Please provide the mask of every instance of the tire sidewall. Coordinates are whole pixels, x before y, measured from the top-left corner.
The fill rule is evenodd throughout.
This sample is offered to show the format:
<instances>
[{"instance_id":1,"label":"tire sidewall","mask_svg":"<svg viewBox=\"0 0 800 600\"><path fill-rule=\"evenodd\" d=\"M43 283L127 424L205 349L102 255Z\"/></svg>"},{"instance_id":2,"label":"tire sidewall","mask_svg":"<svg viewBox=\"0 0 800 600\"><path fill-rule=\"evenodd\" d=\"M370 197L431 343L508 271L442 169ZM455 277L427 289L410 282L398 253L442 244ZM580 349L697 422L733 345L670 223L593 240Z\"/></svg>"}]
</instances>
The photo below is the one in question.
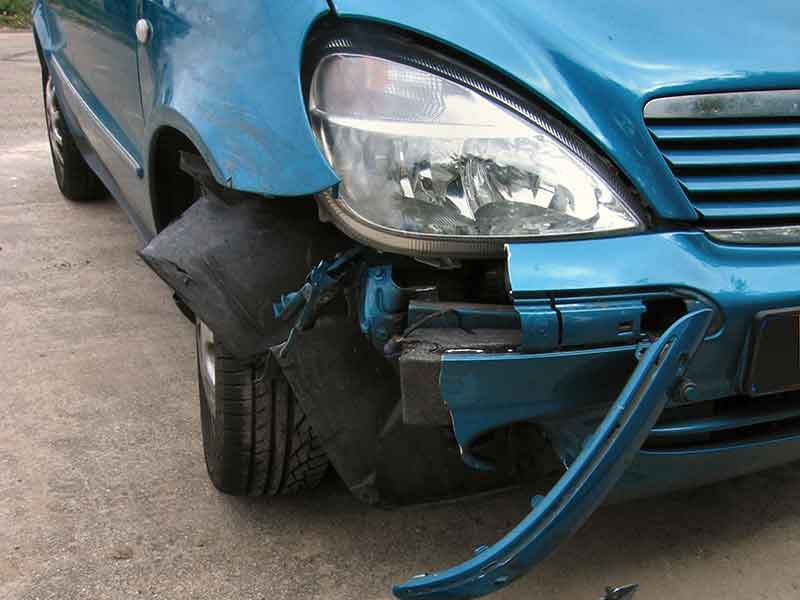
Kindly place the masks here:
<instances>
[{"instance_id":1,"label":"tire sidewall","mask_svg":"<svg viewBox=\"0 0 800 600\"><path fill-rule=\"evenodd\" d=\"M52 75L48 74L45 80L43 90L43 99L46 124L50 151L55 177L59 188L63 189L65 185L65 165L60 163L57 158L53 145L54 141L52 138L52 129L53 125L49 109L48 110L47 99L48 87L52 80ZM69 132L63 130L62 134L63 144L66 149ZM62 155L64 155L63 148Z\"/></svg>"},{"instance_id":2,"label":"tire sidewall","mask_svg":"<svg viewBox=\"0 0 800 600\"><path fill-rule=\"evenodd\" d=\"M221 459L221 444L223 424L223 412L221 408L221 404L215 396L213 404L214 409L213 413L209 407L208 394L213 394L216 390L209 390L207 383L202 374L202 368L200 356L200 337L198 324L195 328L196 354L201 420L202 437L204 454L208 475L217 487L222 486L221 475L222 471L220 467Z\"/></svg>"}]
</instances>

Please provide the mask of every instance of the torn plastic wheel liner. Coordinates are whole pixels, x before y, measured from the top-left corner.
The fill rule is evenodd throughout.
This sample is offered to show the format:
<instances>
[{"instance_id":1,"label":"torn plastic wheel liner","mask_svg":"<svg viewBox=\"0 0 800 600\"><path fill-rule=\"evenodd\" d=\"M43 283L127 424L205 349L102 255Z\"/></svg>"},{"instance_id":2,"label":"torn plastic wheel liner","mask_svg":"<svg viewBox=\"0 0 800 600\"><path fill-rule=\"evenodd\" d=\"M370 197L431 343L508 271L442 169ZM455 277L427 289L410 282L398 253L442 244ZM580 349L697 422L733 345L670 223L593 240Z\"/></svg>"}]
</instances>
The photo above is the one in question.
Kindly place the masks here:
<instances>
[{"instance_id":1,"label":"torn plastic wheel liner","mask_svg":"<svg viewBox=\"0 0 800 600\"><path fill-rule=\"evenodd\" d=\"M280 302L282 292L301 287L309 271L322 260L352 248L352 242L332 226L318 220L314 200L267 198L224 188L216 184L202 161L183 153L180 166L199 183L203 193L180 217L165 228L141 252L142 258L175 292L186 307L208 325L231 352L242 359L269 351L270 347L285 340L294 324L277 318L273 312L273 304Z\"/></svg>"},{"instance_id":2,"label":"torn plastic wheel liner","mask_svg":"<svg viewBox=\"0 0 800 600\"><path fill-rule=\"evenodd\" d=\"M706 333L712 314L708 308L684 316L667 329L657 341L650 346L621 392L596 430L586 441L579 455L545 497L534 497L532 510L514 529L492 546L479 548L470 560L442 572L417 576L392 590L398 598L443 598L464 599L478 597L498 590L529 570L548 556L563 542L576 532L606 497L632 460L662 411L668 399ZM453 422L457 424L458 415L453 413Z\"/></svg>"}]
</instances>

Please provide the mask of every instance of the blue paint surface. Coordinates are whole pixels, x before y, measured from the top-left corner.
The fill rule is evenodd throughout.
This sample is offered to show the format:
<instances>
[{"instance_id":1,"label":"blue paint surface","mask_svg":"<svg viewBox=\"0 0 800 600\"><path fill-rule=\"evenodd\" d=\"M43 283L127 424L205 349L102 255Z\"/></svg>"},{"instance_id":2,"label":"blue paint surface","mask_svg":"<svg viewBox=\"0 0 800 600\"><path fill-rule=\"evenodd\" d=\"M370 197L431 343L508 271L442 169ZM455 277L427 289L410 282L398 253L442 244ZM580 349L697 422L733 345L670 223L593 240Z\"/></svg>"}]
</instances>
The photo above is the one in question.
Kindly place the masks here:
<instances>
[{"instance_id":1,"label":"blue paint surface","mask_svg":"<svg viewBox=\"0 0 800 600\"><path fill-rule=\"evenodd\" d=\"M325 0L294 0L290 2L201 2L194 0L144 0L144 16L154 24L152 41L139 49L142 96L149 137L165 124L183 129L203 151L217 178L237 189L269 195L294 196L312 193L334 185L338 180L320 151L308 121L300 80L302 49L308 31L315 21L330 10Z\"/></svg>"},{"instance_id":2,"label":"blue paint surface","mask_svg":"<svg viewBox=\"0 0 800 600\"><path fill-rule=\"evenodd\" d=\"M408 305L408 296L392 279L392 265L383 265L368 268L364 276L363 286L363 298L359 305L359 325L361 330L379 351L383 352L384 346L392 336L401 333L405 326L406 318L406 309Z\"/></svg>"},{"instance_id":3,"label":"blue paint surface","mask_svg":"<svg viewBox=\"0 0 800 600\"><path fill-rule=\"evenodd\" d=\"M618 300L614 301L578 302L559 302L555 305L561 316L561 345L568 347L610 345L622 343L637 343L641 334L641 317L646 308L641 300Z\"/></svg>"},{"instance_id":4,"label":"blue paint surface","mask_svg":"<svg viewBox=\"0 0 800 600\"><path fill-rule=\"evenodd\" d=\"M790 462L800 460L800 435L783 435L778 437L761 439L756 441L726 444L706 448L668 451L640 451L609 497L609 502L617 502L645 496L651 496L726 480Z\"/></svg>"},{"instance_id":5,"label":"blue paint surface","mask_svg":"<svg viewBox=\"0 0 800 600\"><path fill-rule=\"evenodd\" d=\"M512 244L509 248L509 274L514 297L518 299L553 291L561 293L591 293L598 290L642 290L676 288L696 294L718 308L719 331L703 343L689 374L698 384L698 400L714 399L740 393L741 370L746 357L751 325L757 311L800 305L800 247L760 247L716 244L701 232L652 234L588 241L562 242L547 244Z\"/></svg>"}]
</instances>

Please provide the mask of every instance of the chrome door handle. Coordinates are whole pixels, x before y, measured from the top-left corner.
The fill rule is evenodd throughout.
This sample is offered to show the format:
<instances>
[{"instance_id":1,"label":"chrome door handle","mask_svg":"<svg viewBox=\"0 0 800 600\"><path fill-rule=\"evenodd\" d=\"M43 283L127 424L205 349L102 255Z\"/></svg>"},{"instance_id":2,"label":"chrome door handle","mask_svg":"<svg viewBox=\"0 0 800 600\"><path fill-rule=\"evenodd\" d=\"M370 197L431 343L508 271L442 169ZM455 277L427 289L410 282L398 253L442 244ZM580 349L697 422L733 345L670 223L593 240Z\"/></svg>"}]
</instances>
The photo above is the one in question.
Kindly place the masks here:
<instances>
[{"instance_id":1,"label":"chrome door handle","mask_svg":"<svg viewBox=\"0 0 800 600\"><path fill-rule=\"evenodd\" d=\"M145 19L142 18L137 21L135 27L135 32L137 40L142 44L146 44L149 40L151 36L152 30L150 23Z\"/></svg>"}]
</instances>

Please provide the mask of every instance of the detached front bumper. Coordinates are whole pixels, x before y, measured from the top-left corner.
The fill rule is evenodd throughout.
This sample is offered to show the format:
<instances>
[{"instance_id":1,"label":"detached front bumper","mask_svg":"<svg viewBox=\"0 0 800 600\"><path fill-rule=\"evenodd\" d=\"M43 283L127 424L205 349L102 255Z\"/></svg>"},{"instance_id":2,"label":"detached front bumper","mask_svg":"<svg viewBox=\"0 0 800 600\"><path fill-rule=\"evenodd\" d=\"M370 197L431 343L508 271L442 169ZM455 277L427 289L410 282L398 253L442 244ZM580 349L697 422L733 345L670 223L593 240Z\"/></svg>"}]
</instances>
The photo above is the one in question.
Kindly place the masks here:
<instances>
[{"instance_id":1,"label":"detached front bumper","mask_svg":"<svg viewBox=\"0 0 800 600\"><path fill-rule=\"evenodd\" d=\"M666 404L670 392L677 381L684 373L711 320L711 310L704 309L683 317L673 325L647 350L630 379L598 427L564 475L544 498L534 498L532 512L499 542L482 550L472 559L445 572L417 577L394 589L395 594L402 598L450 597L455 598L469 598L488 594L509 583L545 558L578 529L605 498L634 456ZM454 426L458 426L459 410L453 409Z\"/></svg>"},{"instance_id":2,"label":"detached front bumper","mask_svg":"<svg viewBox=\"0 0 800 600\"><path fill-rule=\"evenodd\" d=\"M521 329L520 351L509 353L443 353L438 381L442 400L450 409L457 408L461 417L453 424L463 449L486 430L528 419L548 427L565 462L569 463L635 367L636 340L654 326L650 308L670 297L681 297L689 309L709 308L713 314L709 333L685 376L685 389L668 405L672 408L716 404L722 399L741 398L740 402L727 401L712 412L677 410L674 425L657 429L657 448L678 448L683 438L718 440L723 433L776 421L790 421L800 416L800 403L747 401L746 378L755 315L763 311L800 305L800 248L732 246L715 243L700 231L542 244L512 244L508 251L509 286ZM691 462L697 451L650 452L650 445L622 484L626 496L647 492L649 465L674 460ZM725 444L714 445L715 455L736 457L743 450L729 434ZM681 475L656 481L653 493L681 486ZM705 479L697 475L686 477L686 485L695 485ZM760 447L748 437L748 457Z\"/></svg>"},{"instance_id":3,"label":"detached front bumper","mask_svg":"<svg viewBox=\"0 0 800 600\"><path fill-rule=\"evenodd\" d=\"M732 246L715 243L699 231L560 243L510 245L508 252L509 287L521 322L522 352L507 353L465 352L446 353L441 358L440 393L449 410L456 437L467 461L477 467L486 466L470 454L470 444L486 431L528 418L545 427L568 470L544 499L534 499L534 510L503 539L463 564L438 574L418 577L394 589L398 597L475 597L494 591L543 559L574 531L606 497L618 500L716 481L800 458L800 407L794 399L748 399L744 383L754 319L760 311L800 305L800 249ZM670 293L684 298L691 312L671 325L646 352L610 409L607 396L631 370L638 346L624 343L631 322L636 333L643 328L635 299L655 298ZM665 406L681 415L712 404L716 412L694 418L682 416L655 425ZM586 347L561 347L579 328ZM632 417L624 425L618 420L621 413ZM551 312L555 312L558 331L553 331ZM613 328L621 338L613 343Z\"/></svg>"}]
</instances>

